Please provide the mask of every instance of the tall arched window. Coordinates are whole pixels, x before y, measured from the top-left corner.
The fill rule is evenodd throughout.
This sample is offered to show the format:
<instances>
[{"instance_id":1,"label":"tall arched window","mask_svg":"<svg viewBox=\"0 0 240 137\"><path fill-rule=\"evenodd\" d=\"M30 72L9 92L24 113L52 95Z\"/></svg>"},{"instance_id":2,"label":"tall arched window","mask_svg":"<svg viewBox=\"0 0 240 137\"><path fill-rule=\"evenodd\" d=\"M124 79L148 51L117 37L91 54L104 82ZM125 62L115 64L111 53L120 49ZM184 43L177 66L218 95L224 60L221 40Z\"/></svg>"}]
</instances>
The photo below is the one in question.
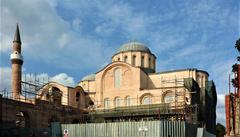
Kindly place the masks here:
<instances>
[{"instance_id":1,"label":"tall arched window","mask_svg":"<svg viewBox=\"0 0 240 137\"><path fill-rule=\"evenodd\" d=\"M132 60L132 65L135 66L136 66L136 56L134 54Z\"/></svg>"},{"instance_id":2,"label":"tall arched window","mask_svg":"<svg viewBox=\"0 0 240 137\"><path fill-rule=\"evenodd\" d=\"M124 56L124 62L127 62L128 58L127 56Z\"/></svg>"},{"instance_id":3,"label":"tall arched window","mask_svg":"<svg viewBox=\"0 0 240 137\"><path fill-rule=\"evenodd\" d=\"M147 95L143 97L141 102L143 105L152 104L152 96L151 95Z\"/></svg>"},{"instance_id":4,"label":"tall arched window","mask_svg":"<svg viewBox=\"0 0 240 137\"><path fill-rule=\"evenodd\" d=\"M132 104L132 100L130 96L127 96L125 99L125 105L127 106L131 106Z\"/></svg>"},{"instance_id":5,"label":"tall arched window","mask_svg":"<svg viewBox=\"0 0 240 137\"><path fill-rule=\"evenodd\" d=\"M114 106L117 107L121 106L120 105L120 97L116 97L114 102Z\"/></svg>"},{"instance_id":6,"label":"tall arched window","mask_svg":"<svg viewBox=\"0 0 240 137\"><path fill-rule=\"evenodd\" d=\"M76 92L76 100L78 103L80 96L80 92Z\"/></svg>"},{"instance_id":7,"label":"tall arched window","mask_svg":"<svg viewBox=\"0 0 240 137\"><path fill-rule=\"evenodd\" d=\"M104 108L107 109L110 107L110 102L109 98L105 98L104 101Z\"/></svg>"},{"instance_id":8,"label":"tall arched window","mask_svg":"<svg viewBox=\"0 0 240 137\"><path fill-rule=\"evenodd\" d=\"M52 101L56 104L60 105L62 100L62 92L59 88L55 87L52 87L52 92L51 90L52 97Z\"/></svg>"},{"instance_id":9,"label":"tall arched window","mask_svg":"<svg viewBox=\"0 0 240 137\"><path fill-rule=\"evenodd\" d=\"M151 68L151 60L150 56L148 60L149 64L149 68Z\"/></svg>"},{"instance_id":10,"label":"tall arched window","mask_svg":"<svg viewBox=\"0 0 240 137\"><path fill-rule=\"evenodd\" d=\"M115 88L119 88L121 85L121 78L122 80L121 73L121 69L117 68L114 72L114 82Z\"/></svg>"},{"instance_id":11,"label":"tall arched window","mask_svg":"<svg viewBox=\"0 0 240 137\"><path fill-rule=\"evenodd\" d=\"M141 59L141 66L144 67L144 56L142 56Z\"/></svg>"},{"instance_id":12,"label":"tall arched window","mask_svg":"<svg viewBox=\"0 0 240 137\"><path fill-rule=\"evenodd\" d=\"M155 60L154 58L153 61L153 69L155 69L155 64L156 66Z\"/></svg>"}]
</instances>

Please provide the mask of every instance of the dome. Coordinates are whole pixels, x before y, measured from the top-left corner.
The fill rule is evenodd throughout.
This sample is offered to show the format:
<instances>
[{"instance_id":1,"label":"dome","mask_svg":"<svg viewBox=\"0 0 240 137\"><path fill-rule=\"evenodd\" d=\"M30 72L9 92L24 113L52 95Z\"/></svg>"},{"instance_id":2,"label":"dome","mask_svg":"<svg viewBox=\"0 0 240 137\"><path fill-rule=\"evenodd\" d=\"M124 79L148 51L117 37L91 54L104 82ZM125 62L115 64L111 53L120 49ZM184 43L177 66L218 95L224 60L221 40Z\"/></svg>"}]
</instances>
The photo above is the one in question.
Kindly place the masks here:
<instances>
[{"instance_id":1,"label":"dome","mask_svg":"<svg viewBox=\"0 0 240 137\"><path fill-rule=\"evenodd\" d=\"M94 81L95 79L95 74L92 74L88 75L84 77L83 77L81 81Z\"/></svg>"},{"instance_id":2,"label":"dome","mask_svg":"<svg viewBox=\"0 0 240 137\"><path fill-rule=\"evenodd\" d=\"M141 51L150 53L150 49L143 44L138 42L128 42L130 43L123 44L117 51L117 53L129 51Z\"/></svg>"}]
</instances>

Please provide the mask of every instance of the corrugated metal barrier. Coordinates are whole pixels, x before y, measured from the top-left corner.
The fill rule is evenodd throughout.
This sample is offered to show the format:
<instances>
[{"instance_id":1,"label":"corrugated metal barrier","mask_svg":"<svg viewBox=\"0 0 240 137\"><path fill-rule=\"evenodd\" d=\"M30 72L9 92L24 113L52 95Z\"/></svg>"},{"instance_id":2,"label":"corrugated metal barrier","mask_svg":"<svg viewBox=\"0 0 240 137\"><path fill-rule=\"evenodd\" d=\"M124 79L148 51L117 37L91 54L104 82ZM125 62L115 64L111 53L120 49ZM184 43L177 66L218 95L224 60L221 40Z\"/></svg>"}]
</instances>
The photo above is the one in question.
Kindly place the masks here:
<instances>
[{"instance_id":1,"label":"corrugated metal barrier","mask_svg":"<svg viewBox=\"0 0 240 137\"><path fill-rule=\"evenodd\" d=\"M131 121L127 122L105 123L98 123L76 124L62 124L61 126L62 136L65 129L66 130L68 131L68 137L185 137L186 135L185 131L186 131L186 122L182 121L144 121L136 122ZM192 126L187 126L187 127L191 127ZM195 128L192 130L196 130Z\"/></svg>"}]
</instances>

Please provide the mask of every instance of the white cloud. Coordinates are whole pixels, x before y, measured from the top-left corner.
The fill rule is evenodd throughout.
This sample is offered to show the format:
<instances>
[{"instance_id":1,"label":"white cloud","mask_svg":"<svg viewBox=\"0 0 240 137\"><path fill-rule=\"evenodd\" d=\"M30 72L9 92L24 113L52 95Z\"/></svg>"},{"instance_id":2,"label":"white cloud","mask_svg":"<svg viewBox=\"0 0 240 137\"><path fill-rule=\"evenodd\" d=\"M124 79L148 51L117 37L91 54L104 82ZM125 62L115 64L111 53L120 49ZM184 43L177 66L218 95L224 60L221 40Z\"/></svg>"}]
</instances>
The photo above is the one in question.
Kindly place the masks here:
<instances>
[{"instance_id":1,"label":"white cloud","mask_svg":"<svg viewBox=\"0 0 240 137\"><path fill-rule=\"evenodd\" d=\"M72 22L72 26L74 29L75 30L79 31L81 28L81 20L79 18L75 18Z\"/></svg>"},{"instance_id":2,"label":"white cloud","mask_svg":"<svg viewBox=\"0 0 240 137\"><path fill-rule=\"evenodd\" d=\"M6 89L7 90L11 90L11 70L12 72L11 68L7 67L0 67L0 91Z\"/></svg>"},{"instance_id":3,"label":"white cloud","mask_svg":"<svg viewBox=\"0 0 240 137\"><path fill-rule=\"evenodd\" d=\"M36 75L32 73L27 73L22 75L22 81L25 81L31 83L40 84L38 85L43 85L48 82L52 81L57 82L66 86L74 87L76 84L73 77L72 77L65 73L61 73L57 74L56 75L51 77L47 73L43 73L37 74ZM11 91L11 74L12 72L10 67L0 67L0 91L4 90L5 88L7 91ZM36 83L35 82L36 80Z\"/></svg>"},{"instance_id":4,"label":"white cloud","mask_svg":"<svg viewBox=\"0 0 240 137\"><path fill-rule=\"evenodd\" d=\"M39 82L36 83L40 83L38 84L43 85L47 83L52 81L55 82L62 84L66 86L74 87L75 85L75 83L74 78L65 73L61 73L57 74L54 76L50 76L46 73L34 74L26 73L28 74L23 74L22 80L25 81L29 82L33 82L33 84L35 80Z\"/></svg>"},{"instance_id":5,"label":"white cloud","mask_svg":"<svg viewBox=\"0 0 240 137\"><path fill-rule=\"evenodd\" d=\"M223 124L224 126L226 122L225 107L225 95L223 94L218 94L217 97L217 105L216 110L217 108L216 112L217 116L217 122Z\"/></svg>"},{"instance_id":6,"label":"white cloud","mask_svg":"<svg viewBox=\"0 0 240 137\"><path fill-rule=\"evenodd\" d=\"M217 106L220 107L225 107L225 94L218 94L217 97Z\"/></svg>"},{"instance_id":7,"label":"white cloud","mask_svg":"<svg viewBox=\"0 0 240 137\"><path fill-rule=\"evenodd\" d=\"M14 0L10 1L6 0L2 0L1 18L3 18L1 28L0 34L2 37L1 41L0 39L1 47L0 53L10 53L11 46L14 33L15 32L16 22L18 22L20 26L20 30L22 42L22 46L23 56L26 58L43 62L52 65L67 69L83 69L82 66L86 66L84 68L97 67L103 63L106 58L104 55L106 51L111 51L105 46L104 42L93 37L86 35L81 34L81 32L75 32L75 30L80 31L81 31L81 22L80 18L76 18L71 22L66 21L62 18L58 14L55 8L57 4L56 1L49 2L46 0L37 0L29 2L28 0L22 0L20 4ZM87 57L93 61L86 61L86 57ZM93 51L97 51L93 55ZM82 63L75 63L80 62Z\"/></svg>"},{"instance_id":8,"label":"white cloud","mask_svg":"<svg viewBox=\"0 0 240 137\"><path fill-rule=\"evenodd\" d=\"M213 63L209 69L210 75L211 73L210 77L214 80L215 80L215 83L217 88L218 94L225 94L223 93L227 94L228 93L229 81L229 74L231 74L231 68L235 61L232 59L228 60L223 61L225 62L218 61L216 63L213 59L211 62Z\"/></svg>"},{"instance_id":9,"label":"white cloud","mask_svg":"<svg viewBox=\"0 0 240 137\"><path fill-rule=\"evenodd\" d=\"M67 44L68 46L71 41L71 36L69 34L63 33L65 34L62 34L58 40L59 47L62 48L66 46Z\"/></svg>"},{"instance_id":10,"label":"white cloud","mask_svg":"<svg viewBox=\"0 0 240 137\"><path fill-rule=\"evenodd\" d=\"M111 34L114 30L112 26L108 26L111 24L102 23L104 24L99 25L95 28L95 32L101 35L103 35L107 36Z\"/></svg>"},{"instance_id":11,"label":"white cloud","mask_svg":"<svg viewBox=\"0 0 240 137\"><path fill-rule=\"evenodd\" d=\"M75 85L74 78L69 76L65 73L61 73L59 74L58 74L51 78L51 81L57 82L62 84L66 86L69 86L74 87Z\"/></svg>"},{"instance_id":12,"label":"white cloud","mask_svg":"<svg viewBox=\"0 0 240 137\"><path fill-rule=\"evenodd\" d=\"M225 108L217 108L216 112L217 118L216 122L219 123L223 124L224 126L226 123L226 119L225 112Z\"/></svg>"},{"instance_id":13,"label":"white cloud","mask_svg":"<svg viewBox=\"0 0 240 137\"><path fill-rule=\"evenodd\" d=\"M1 36L0 40L1 44L0 49L0 53L3 52L10 52L10 50L12 47L12 46L9 42L13 40L8 36L2 36L1 31L0 33L0 38Z\"/></svg>"}]
</instances>

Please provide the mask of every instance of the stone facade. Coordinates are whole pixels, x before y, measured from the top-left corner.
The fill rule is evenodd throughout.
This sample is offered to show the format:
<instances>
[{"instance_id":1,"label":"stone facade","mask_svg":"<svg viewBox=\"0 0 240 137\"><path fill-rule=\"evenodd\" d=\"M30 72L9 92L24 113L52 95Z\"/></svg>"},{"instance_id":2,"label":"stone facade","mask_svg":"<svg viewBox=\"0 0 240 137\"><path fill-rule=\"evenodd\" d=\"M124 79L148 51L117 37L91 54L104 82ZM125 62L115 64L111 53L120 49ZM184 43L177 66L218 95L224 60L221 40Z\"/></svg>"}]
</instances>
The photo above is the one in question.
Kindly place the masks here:
<instances>
[{"instance_id":1,"label":"stone facade","mask_svg":"<svg viewBox=\"0 0 240 137\"><path fill-rule=\"evenodd\" d=\"M74 87L67 87L58 83L54 82L50 82L41 87L41 88L38 92L38 94L37 99L42 100L43 100L54 103L55 104L63 105L67 106L71 106L75 108L84 109L88 107L88 103L89 105L91 102L90 98L84 92L82 88L83 87L78 86Z\"/></svg>"},{"instance_id":2,"label":"stone facade","mask_svg":"<svg viewBox=\"0 0 240 137\"><path fill-rule=\"evenodd\" d=\"M200 88L205 88L205 82L208 81L208 73L204 71L196 69L187 69L168 71L155 73L156 59L155 55L149 50L134 50L138 46L143 46L143 44L135 43L129 43L123 45L128 50L121 51L116 53L112 58L112 62L102 69L89 77L80 81L79 86L81 86L85 92L89 93L90 98L92 99L95 104L94 108L98 109L111 108L132 105L156 104L167 103L174 105L192 104L191 100L192 94L184 85L184 79L191 78L197 82Z\"/></svg>"}]
</instances>

